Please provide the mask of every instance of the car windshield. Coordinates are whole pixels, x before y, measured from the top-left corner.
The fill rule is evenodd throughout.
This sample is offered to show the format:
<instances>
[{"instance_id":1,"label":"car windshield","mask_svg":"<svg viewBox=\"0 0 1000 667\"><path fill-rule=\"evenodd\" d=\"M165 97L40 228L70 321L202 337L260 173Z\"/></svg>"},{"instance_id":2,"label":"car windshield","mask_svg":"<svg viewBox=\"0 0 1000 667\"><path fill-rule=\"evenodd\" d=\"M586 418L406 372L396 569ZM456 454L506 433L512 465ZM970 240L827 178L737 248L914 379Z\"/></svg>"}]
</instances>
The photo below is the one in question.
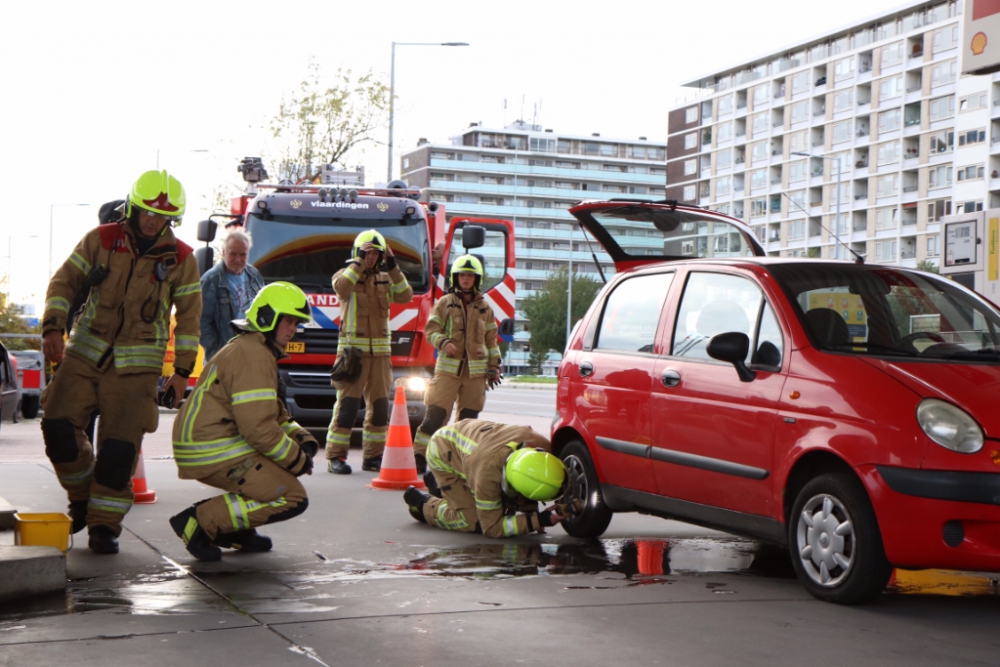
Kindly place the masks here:
<instances>
[{"instance_id":1,"label":"car windshield","mask_svg":"<svg viewBox=\"0 0 1000 667\"><path fill-rule=\"evenodd\" d=\"M252 213L246 222L253 239L249 260L262 274L266 282L281 281L292 282L308 292L332 292L331 277L347 264L356 234L367 229L376 229L385 237L405 277L417 293L426 292L429 286L429 252L426 224L422 218L415 218L409 221L370 219L347 219L274 215L264 219Z\"/></svg>"},{"instance_id":2,"label":"car windshield","mask_svg":"<svg viewBox=\"0 0 1000 667\"><path fill-rule=\"evenodd\" d=\"M929 273L881 266L815 263L801 264L795 263L769 267L789 299L797 306L799 318L814 344L819 349L865 355L957 361L976 361L1000 363L1000 313L985 300L949 281Z\"/></svg>"}]
</instances>

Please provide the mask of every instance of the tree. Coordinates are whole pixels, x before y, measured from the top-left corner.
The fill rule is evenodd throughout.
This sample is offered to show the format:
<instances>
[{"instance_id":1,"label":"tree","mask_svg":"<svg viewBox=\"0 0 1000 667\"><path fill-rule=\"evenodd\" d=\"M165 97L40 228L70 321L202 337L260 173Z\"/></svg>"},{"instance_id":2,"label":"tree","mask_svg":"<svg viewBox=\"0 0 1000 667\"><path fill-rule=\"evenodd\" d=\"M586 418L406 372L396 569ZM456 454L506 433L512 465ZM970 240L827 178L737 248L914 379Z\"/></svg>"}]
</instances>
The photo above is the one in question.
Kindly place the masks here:
<instances>
[{"instance_id":1,"label":"tree","mask_svg":"<svg viewBox=\"0 0 1000 667\"><path fill-rule=\"evenodd\" d=\"M8 302L8 293L0 293L0 333L22 334L39 333L39 327L30 327L21 316L21 308ZM40 345L37 339L15 338L6 338L1 340L8 349L39 349ZM1 281L0 286L6 289Z\"/></svg>"},{"instance_id":2,"label":"tree","mask_svg":"<svg viewBox=\"0 0 1000 667\"><path fill-rule=\"evenodd\" d=\"M534 294L522 300L521 308L529 320L530 346L532 351L563 351L566 343L566 323L568 272L565 266L548 275L545 287ZM572 320L574 324L582 318L598 293L601 284L586 274L574 273L573 280L572 309Z\"/></svg>"},{"instance_id":3,"label":"tree","mask_svg":"<svg viewBox=\"0 0 1000 667\"><path fill-rule=\"evenodd\" d=\"M365 74L355 78L350 70L338 69L331 85L322 81L319 65L314 61L309 64L307 77L290 99L282 101L277 115L271 120L270 129L279 146L271 160L277 170L276 177L297 182L305 179L312 181L319 177L324 163L346 167L345 160L351 150L365 142L374 141L372 134L388 123L389 87L369 71Z\"/></svg>"},{"instance_id":4,"label":"tree","mask_svg":"<svg viewBox=\"0 0 1000 667\"><path fill-rule=\"evenodd\" d=\"M915 268L918 270L937 274L939 273L939 269L937 265L933 262L925 259L917 263Z\"/></svg>"},{"instance_id":5,"label":"tree","mask_svg":"<svg viewBox=\"0 0 1000 667\"><path fill-rule=\"evenodd\" d=\"M535 374L542 374L544 363L549 359L549 353L547 350L543 351L539 351L532 349L529 353L528 364L535 372Z\"/></svg>"}]
</instances>

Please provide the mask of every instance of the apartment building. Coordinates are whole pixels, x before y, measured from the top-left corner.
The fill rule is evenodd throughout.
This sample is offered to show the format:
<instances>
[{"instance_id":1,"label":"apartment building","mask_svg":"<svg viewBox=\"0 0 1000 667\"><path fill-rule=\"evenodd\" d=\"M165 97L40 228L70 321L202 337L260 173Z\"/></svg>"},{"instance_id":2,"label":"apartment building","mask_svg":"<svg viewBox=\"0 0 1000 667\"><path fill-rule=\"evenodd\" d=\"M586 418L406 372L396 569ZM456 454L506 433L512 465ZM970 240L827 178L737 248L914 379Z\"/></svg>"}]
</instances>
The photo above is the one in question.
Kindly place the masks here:
<instances>
[{"instance_id":1,"label":"apartment building","mask_svg":"<svg viewBox=\"0 0 1000 667\"><path fill-rule=\"evenodd\" d=\"M770 255L850 258L846 247L874 262L914 266L924 261L939 265L942 244L940 219L946 215L1000 206L1000 75L960 76L962 2L918 2L685 83L698 90L696 101L674 107L668 114L667 197L717 210L747 220Z\"/></svg>"},{"instance_id":2,"label":"apartment building","mask_svg":"<svg viewBox=\"0 0 1000 667\"><path fill-rule=\"evenodd\" d=\"M445 204L447 217L495 217L515 222L516 263L517 331L506 362L511 373L527 368L528 350L527 322L519 306L522 299L544 287L548 275L572 262L574 270L599 278L590 247L567 209L580 200L635 196L653 199L664 198L666 145L640 137L635 140L604 138L599 134L585 135L560 134L541 126L518 121L503 128L487 128L474 123L445 144L434 144L421 139L416 149L402 156L402 178L412 185L427 189L428 199ZM610 259L591 241L605 276L614 273ZM546 365L547 372L554 372L560 357L555 353ZM639 246L646 241L637 237Z\"/></svg>"}]
</instances>

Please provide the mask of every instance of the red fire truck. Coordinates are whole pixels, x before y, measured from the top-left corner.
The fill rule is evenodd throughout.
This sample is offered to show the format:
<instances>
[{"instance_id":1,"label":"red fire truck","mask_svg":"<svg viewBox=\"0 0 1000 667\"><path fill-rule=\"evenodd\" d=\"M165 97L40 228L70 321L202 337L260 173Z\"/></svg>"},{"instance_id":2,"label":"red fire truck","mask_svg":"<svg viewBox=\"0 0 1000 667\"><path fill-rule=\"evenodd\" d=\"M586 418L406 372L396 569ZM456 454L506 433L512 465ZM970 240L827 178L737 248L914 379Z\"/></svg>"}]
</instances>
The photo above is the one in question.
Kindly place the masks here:
<instances>
[{"instance_id":1,"label":"red fire truck","mask_svg":"<svg viewBox=\"0 0 1000 667\"><path fill-rule=\"evenodd\" d=\"M231 214L215 215L199 224L199 241L212 241L217 218L240 222L253 236L249 262L263 274L266 282L285 280L304 289L313 307L313 324L299 330L287 348L289 356L278 368L287 389L287 403L291 416L306 427L327 426L336 396L328 376L337 352L341 308L331 282L332 275L347 264L356 234L372 228L384 235L415 294L410 304L391 306L390 317L393 373L406 389L409 417L413 429L424 419L423 392L433 373L436 351L423 334L433 304L448 287L450 260L466 251L478 255L485 265L484 294L496 314L502 339L512 340L515 303L515 249L513 224L507 220L457 217L447 220L444 205L422 201L419 189L411 189L402 181L393 181L384 189L365 189L362 172L324 171L321 184L264 184L267 175L259 158L245 158L239 168L248 184L247 193L232 200ZM212 266L211 248L196 250L202 273ZM440 266L432 266L432 250L440 242L446 244Z\"/></svg>"}]
</instances>

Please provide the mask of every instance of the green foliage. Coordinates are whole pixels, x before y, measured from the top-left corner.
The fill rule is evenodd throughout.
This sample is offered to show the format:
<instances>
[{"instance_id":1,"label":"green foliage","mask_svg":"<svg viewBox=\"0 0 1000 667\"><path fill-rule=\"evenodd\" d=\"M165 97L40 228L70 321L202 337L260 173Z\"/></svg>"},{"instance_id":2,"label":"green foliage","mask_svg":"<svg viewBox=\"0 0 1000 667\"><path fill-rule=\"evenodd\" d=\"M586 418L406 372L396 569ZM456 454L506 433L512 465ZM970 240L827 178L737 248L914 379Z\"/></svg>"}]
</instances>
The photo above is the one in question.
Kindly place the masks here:
<instances>
[{"instance_id":1,"label":"green foliage","mask_svg":"<svg viewBox=\"0 0 1000 667\"><path fill-rule=\"evenodd\" d=\"M541 374L542 372L544 363L548 360L549 356L548 350L542 351L537 351L533 348L529 353L528 362L529 367L532 368L535 374Z\"/></svg>"},{"instance_id":2,"label":"green foliage","mask_svg":"<svg viewBox=\"0 0 1000 667\"><path fill-rule=\"evenodd\" d=\"M290 99L282 101L277 115L271 120L270 129L279 146L272 158L278 178L297 182L306 179L311 181L319 177L323 164L346 166L344 161L350 151L360 144L373 140L372 134L388 124L389 86L369 72L355 78L350 70L338 69L331 82L325 81L316 62L311 61L307 77Z\"/></svg>"},{"instance_id":3,"label":"green foliage","mask_svg":"<svg viewBox=\"0 0 1000 667\"><path fill-rule=\"evenodd\" d=\"M818 258L821 256L819 247L811 247L807 249L807 257L812 258Z\"/></svg>"},{"instance_id":4,"label":"green foliage","mask_svg":"<svg viewBox=\"0 0 1000 667\"><path fill-rule=\"evenodd\" d=\"M566 343L566 323L568 271L563 267L548 275L545 288L522 300L522 310L529 319L530 345L532 351L563 351ZM573 280L572 309L572 320L574 324L582 318L600 290L601 284L586 274L574 273Z\"/></svg>"},{"instance_id":5,"label":"green foliage","mask_svg":"<svg viewBox=\"0 0 1000 667\"><path fill-rule=\"evenodd\" d=\"M0 333L23 334L40 333L40 327L30 327L21 316L21 308L9 303L7 293L0 293ZM36 339L4 338L0 340L10 350L30 349L40 349L40 342Z\"/></svg>"},{"instance_id":6,"label":"green foliage","mask_svg":"<svg viewBox=\"0 0 1000 667\"><path fill-rule=\"evenodd\" d=\"M915 268L918 270L932 273L939 274L939 269L937 265L933 262L925 259L917 263Z\"/></svg>"}]
</instances>

